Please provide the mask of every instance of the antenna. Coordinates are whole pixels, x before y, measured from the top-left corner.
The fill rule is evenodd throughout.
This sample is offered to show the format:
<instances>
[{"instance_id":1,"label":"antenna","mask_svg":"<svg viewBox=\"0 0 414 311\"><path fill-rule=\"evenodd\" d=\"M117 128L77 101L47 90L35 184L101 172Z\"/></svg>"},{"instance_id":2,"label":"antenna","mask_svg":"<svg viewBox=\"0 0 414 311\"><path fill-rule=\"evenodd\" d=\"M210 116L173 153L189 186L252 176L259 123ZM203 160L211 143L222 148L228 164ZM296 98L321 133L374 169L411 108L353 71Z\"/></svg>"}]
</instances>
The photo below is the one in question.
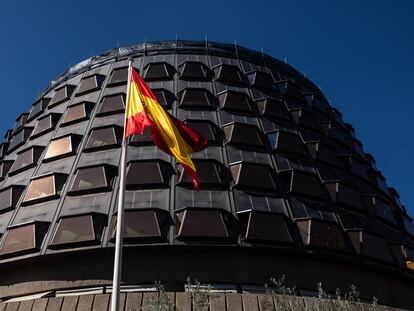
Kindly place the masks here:
<instances>
[{"instance_id":1,"label":"antenna","mask_svg":"<svg viewBox=\"0 0 414 311\"><path fill-rule=\"evenodd\" d=\"M288 61L287 63L287 59L288 58L284 57L284 61L287 65Z\"/></svg>"},{"instance_id":2,"label":"antenna","mask_svg":"<svg viewBox=\"0 0 414 311\"><path fill-rule=\"evenodd\" d=\"M237 60L239 60L239 56L238 51L237 41L235 39L234 42L235 48Z\"/></svg>"}]
</instances>

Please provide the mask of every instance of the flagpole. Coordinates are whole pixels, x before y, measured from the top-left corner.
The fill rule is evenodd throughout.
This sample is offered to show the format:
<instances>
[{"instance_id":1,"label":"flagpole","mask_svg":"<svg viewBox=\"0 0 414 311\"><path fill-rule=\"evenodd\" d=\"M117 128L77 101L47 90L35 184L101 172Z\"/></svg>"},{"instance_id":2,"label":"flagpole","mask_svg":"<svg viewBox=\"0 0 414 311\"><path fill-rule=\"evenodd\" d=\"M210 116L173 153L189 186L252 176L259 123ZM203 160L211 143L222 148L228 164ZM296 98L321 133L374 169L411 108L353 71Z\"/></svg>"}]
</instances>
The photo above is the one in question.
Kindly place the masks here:
<instances>
[{"instance_id":1,"label":"flagpole","mask_svg":"<svg viewBox=\"0 0 414 311\"><path fill-rule=\"evenodd\" d=\"M125 139L126 123L126 112L125 110L124 123L124 134L122 140L121 154L120 169L120 179L118 197L117 225L116 230L115 254L114 258L113 281L112 290L111 311L119 311L120 291L120 286L122 271L122 258L123 236L124 210L125 177L126 173L127 145L127 139ZM127 104L129 96L132 61L130 58L128 68L127 97Z\"/></svg>"}]
</instances>

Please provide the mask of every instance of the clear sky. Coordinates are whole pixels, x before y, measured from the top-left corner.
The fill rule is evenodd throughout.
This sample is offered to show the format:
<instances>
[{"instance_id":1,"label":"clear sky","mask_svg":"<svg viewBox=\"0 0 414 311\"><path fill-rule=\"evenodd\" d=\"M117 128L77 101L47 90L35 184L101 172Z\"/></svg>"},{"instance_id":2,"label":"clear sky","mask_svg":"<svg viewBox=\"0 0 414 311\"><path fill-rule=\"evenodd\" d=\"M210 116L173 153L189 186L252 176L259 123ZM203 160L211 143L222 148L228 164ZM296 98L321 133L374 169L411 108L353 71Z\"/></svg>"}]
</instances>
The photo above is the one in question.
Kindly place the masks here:
<instances>
[{"instance_id":1,"label":"clear sky","mask_svg":"<svg viewBox=\"0 0 414 311\"><path fill-rule=\"evenodd\" d=\"M414 216L413 160L414 148L414 105L413 100L414 78L414 1L370 0L304 1L280 0L231 1L221 0L195 1L122 1L91 0L51 1L22 1L0 1L0 102L2 109L0 116L0 133L13 126L14 119L22 112L28 110L35 98L48 82L71 65L91 56L119 46L125 46L148 41L179 38L184 39L204 40L206 34L209 40L232 43L235 39L239 45L258 50L263 47L265 53L280 59L286 57L288 62L320 86L330 102L343 113L344 120L352 124L366 151L373 154L388 183L399 191L402 201Z\"/></svg>"}]
</instances>

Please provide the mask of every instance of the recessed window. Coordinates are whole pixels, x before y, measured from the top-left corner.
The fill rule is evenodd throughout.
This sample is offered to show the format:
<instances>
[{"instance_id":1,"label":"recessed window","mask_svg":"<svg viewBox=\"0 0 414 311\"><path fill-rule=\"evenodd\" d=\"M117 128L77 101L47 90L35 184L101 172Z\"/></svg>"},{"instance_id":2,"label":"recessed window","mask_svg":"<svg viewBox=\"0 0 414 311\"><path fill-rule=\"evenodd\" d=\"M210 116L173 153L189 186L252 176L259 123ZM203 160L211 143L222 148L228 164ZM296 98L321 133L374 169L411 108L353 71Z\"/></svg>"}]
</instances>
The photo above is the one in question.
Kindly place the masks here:
<instances>
[{"instance_id":1,"label":"recessed window","mask_svg":"<svg viewBox=\"0 0 414 311\"><path fill-rule=\"evenodd\" d=\"M250 210L252 211L238 212L239 223L240 222L242 230L242 240L253 244L258 243L271 244L278 243L292 243L293 241L287 225L287 219L285 215L268 212Z\"/></svg>"},{"instance_id":2,"label":"recessed window","mask_svg":"<svg viewBox=\"0 0 414 311\"><path fill-rule=\"evenodd\" d=\"M188 208L176 211L176 239L181 241L205 243L213 242L215 243L220 242L225 243L234 242L234 221L231 214L222 209L212 208Z\"/></svg>"},{"instance_id":3,"label":"recessed window","mask_svg":"<svg viewBox=\"0 0 414 311\"><path fill-rule=\"evenodd\" d=\"M60 87L55 90L53 97L49 104L49 108L52 107L53 107L65 101L70 99L72 94L76 88L76 86L74 85L67 85Z\"/></svg>"},{"instance_id":4,"label":"recessed window","mask_svg":"<svg viewBox=\"0 0 414 311\"><path fill-rule=\"evenodd\" d=\"M231 91L228 91L221 93L218 95L218 99L220 104L221 109L225 110L226 111L238 113L250 113L252 112L252 108L250 100L247 94L246 93Z\"/></svg>"},{"instance_id":5,"label":"recessed window","mask_svg":"<svg viewBox=\"0 0 414 311\"><path fill-rule=\"evenodd\" d=\"M346 168L353 174L357 177L364 180L365 181L369 181L368 174L367 170L369 170L367 166L364 162L357 160L354 154L339 154L338 156Z\"/></svg>"},{"instance_id":6,"label":"recessed window","mask_svg":"<svg viewBox=\"0 0 414 311\"><path fill-rule=\"evenodd\" d=\"M151 134L151 130L150 127L146 127L144 130L143 134L134 134L129 140L129 145L134 146L143 146L154 145Z\"/></svg>"},{"instance_id":7,"label":"recessed window","mask_svg":"<svg viewBox=\"0 0 414 311\"><path fill-rule=\"evenodd\" d=\"M108 84L106 85L110 87L114 86L126 84L128 79L128 67L122 67L118 68L116 68L112 71Z\"/></svg>"},{"instance_id":8,"label":"recessed window","mask_svg":"<svg viewBox=\"0 0 414 311\"><path fill-rule=\"evenodd\" d=\"M13 129L14 133L16 131L25 125L29 114L27 113L23 113L16 119L15 124Z\"/></svg>"},{"instance_id":9,"label":"recessed window","mask_svg":"<svg viewBox=\"0 0 414 311\"><path fill-rule=\"evenodd\" d=\"M144 69L144 76L143 74L144 79L149 81L156 80L170 80L174 74L175 70L170 64L163 62L154 62L156 63L151 63L147 65Z\"/></svg>"},{"instance_id":10,"label":"recessed window","mask_svg":"<svg viewBox=\"0 0 414 311\"><path fill-rule=\"evenodd\" d=\"M253 71L255 72L248 73L247 76L249 80L251 86L261 89L267 89L274 90L276 85L271 75L268 73L260 71Z\"/></svg>"},{"instance_id":11,"label":"recessed window","mask_svg":"<svg viewBox=\"0 0 414 311\"><path fill-rule=\"evenodd\" d=\"M3 244L1 245L0 252L0 256L20 255L39 251L45 235L49 227L49 223L43 222L36 222L28 224L15 226L8 229L5 235Z\"/></svg>"},{"instance_id":12,"label":"recessed window","mask_svg":"<svg viewBox=\"0 0 414 311\"><path fill-rule=\"evenodd\" d=\"M0 144L0 159L2 159L6 154L10 143L8 142L4 142Z\"/></svg>"},{"instance_id":13,"label":"recessed window","mask_svg":"<svg viewBox=\"0 0 414 311\"><path fill-rule=\"evenodd\" d=\"M337 218L332 208L324 202L316 201L305 200L295 199L290 199L289 202L292 214L295 219L305 219L312 218L327 221L333 222L337 222Z\"/></svg>"},{"instance_id":14,"label":"recessed window","mask_svg":"<svg viewBox=\"0 0 414 311\"><path fill-rule=\"evenodd\" d=\"M43 201L52 200L58 198L65 182L67 177L67 174L54 173L52 174L35 177L31 180L24 198L22 204L31 204L38 203Z\"/></svg>"},{"instance_id":15,"label":"recessed window","mask_svg":"<svg viewBox=\"0 0 414 311\"><path fill-rule=\"evenodd\" d=\"M102 99L101 106L97 116L101 116L106 115L115 114L124 112L125 108L125 95L124 93L120 93L118 94L114 94L106 96Z\"/></svg>"},{"instance_id":16,"label":"recessed window","mask_svg":"<svg viewBox=\"0 0 414 311\"><path fill-rule=\"evenodd\" d=\"M324 183L327 189L333 202L339 205L343 205L352 208L363 210L365 209L362 203L360 195L357 188L353 186L346 184L341 181L328 181Z\"/></svg>"},{"instance_id":17,"label":"recessed window","mask_svg":"<svg viewBox=\"0 0 414 311\"><path fill-rule=\"evenodd\" d=\"M8 142L10 141L12 137L12 133L13 131L12 129L8 129L5 133L4 135L4 139Z\"/></svg>"},{"instance_id":18,"label":"recessed window","mask_svg":"<svg viewBox=\"0 0 414 311\"><path fill-rule=\"evenodd\" d=\"M101 127L92 129L89 136L85 149L85 151L89 151L100 150L106 149L113 148L120 145L122 139L123 131L122 127L118 126L107 126L105 127Z\"/></svg>"},{"instance_id":19,"label":"recessed window","mask_svg":"<svg viewBox=\"0 0 414 311\"><path fill-rule=\"evenodd\" d=\"M222 127L228 144L233 146L237 148L251 150L264 151L265 147L266 147L265 140L263 133L254 125L247 124L241 123L233 123Z\"/></svg>"},{"instance_id":20,"label":"recessed window","mask_svg":"<svg viewBox=\"0 0 414 311\"><path fill-rule=\"evenodd\" d=\"M206 120L186 120L185 123L193 129L199 133L205 138L208 140L210 146L212 144L215 145L221 145L222 138L222 134L220 130L217 125L210 121Z\"/></svg>"},{"instance_id":21,"label":"recessed window","mask_svg":"<svg viewBox=\"0 0 414 311\"><path fill-rule=\"evenodd\" d=\"M305 94L305 99L309 107L311 107L315 109L324 114L328 114L331 107L327 101L316 94L314 93L307 93L309 94Z\"/></svg>"},{"instance_id":22,"label":"recessed window","mask_svg":"<svg viewBox=\"0 0 414 311\"><path fill-rule=\"evenodd\" d=\"M14 161L8 160L4 160L0 162L0 181L5 179L8 173L12 166Z\"/></svg>"},{"instance_id":23,"label":"recessed window","mask_svg":"<svg viewBox=\"0 0 414 311\"><path fill-rule=\"evenodd\" d=\"M181 91L180 91L178 95L179 99L179 107L186 109L214 109L214 104L212 96L210 92L205 89L195 88L187 88Z\"/></svg>"},{"instance_id":24,"label":"recessed window","mask_svg":"<svg viewBox=\"0 0 414 311\"><path fill-rule=\"evenodd\" d=\"M306 197L311 197L319 199L325 199L326 197L324 190L320 181L316 174L304 171L294 170L287 170L279 172L285 181L285 185L288 193L290 193Z\"/></svg>"},{"instance_id":25,"label":"recessed window","mask_svg":"<svg viewBox=\"0 0 414 311\"><path fill-rule=\"evenodd\" d=\"M169 187L170 178L174 172L171 164L161 160L152 160L148 161L138 161L130 162L127 167L126 180L126 185L127 189L134 190L142 189L161 188L165 188Z\"/></svg>"},{"instance_id":26,"label":"recessed window","mask_svg":"<svg viewBox=\"0 0 414 311\"><path fill-rule=\"evenodd\" d=\"M233 179L235 188L245 191L254 191L267 192L274 193L277 189L276 183L273 170L269 166L260 164L242 162L234 165L230 165L230 169Z\"/></svg>"},{"instance_id":27,"label":"recessed window","mask_svg":"<svg viewBox=\"0 0 414 311\"><path fill-rule=\"evenodd\" d=\"M22 171L36 166L39 159L43 151L44 147L40 146L33 146L29 148L19 152L17 157L13 164L13 165L9 173L11 175L16 174Z\"/></svg>"},{"instance_id":28,"label":"recessed window","mask_svg":"<svg viewBox=\"0 0 414 311\"><path fill-rule=\"evenodd\" d=\"M47 149L46 154L43 160L44 162L51 161L75 154L77 147L82 139L82 135L72 134L63 136L52 139Z\"/></svg>"},{"instance_id":29,"label":"recessed window","mask_svg":"<svg viewBox=\"0 0 414 311\"><path fill-rule=\"evenodd\" d=\"M237 66L225 64L221 64L213 68L215 77L216 80L223 83L228 84L234 84L239 85L244 83L244 77L240 70Z\"/></svg>"},{"instance_id":30,"label":"recessed window","mask_svg":"<svg viewBox=\"0 0 414 311\"><path fill-rule=\"evenodd\" d=\"M290 120L289 119L289 115L285 105L281 100L270 98L267 98L256 101L257 107L258 105L259 112L261 115L270 119L286 121Z\"/></svg>"},{"instance_id":31,"label":"recessed window","mask_svg":"<svg viewBox=\"0 0 414 311\"><path fill-rule=\"evenodd\" d=\"M180 79L189 80L197 79L198 80L205 80L209 78L208 74L208 69L202 62L192 61L188 61L178 66L179 72L179 77Z\"/></svg>"},{"instance_id":32,"label":"recessed window","mask_svg":"<svg viewBox=\"0 0 414 311\"><path fill-rule=\"evenodd\" d=\"M280 130L280 131L269 132L267 135L269 143L273 151L284 154L293 154L298 156L305 157L306 155L306 148L303 143L300 137L296 133L285 131Z\"/></svg>"},{"instance_id":33,"label":"recessed window","mask_svg":"<svg viewBox=\"0 0 414 311\"><path fill-rule=\"evenodd\" d=\"M393 258L386 242L382 237L369 233L359 230L348 230L347 233L350 239L356 253L360 256L389 263L394 262Z\"/></svg>"},{"instance_id":34,"label":"recessed window","mask_svg":"<svg viewBox=\"0 0 414 311\"><path fill-rule=\"evenodd\" d=\"M89 102L82 102L69 106L67 109L65 113L62 121L61 126L66 126L75 123L83 121L88 119L93 108L94 104L95 103Z\"/></svg>"},{"instance_id":35,"label":"recessed window","mask_svg":"<svg viewBox=\"0 0 414 311\"><path fill-rule=\"evenodd\" d=\"M299 86L295 83L291 81L281 81L277 83L279 88L280 93L286 98L287 97L292 97L306 103L305 99Z\"/></svg>"},{"instance_id":36,"label":"recessed window","mask_svg":"<svg viewBox=\"0 0 414 311\"><path fill-rule=\"evenodd\" d=\"M57 123L60 118L61 114L53 113L51 113L46 115L41 118L39 118L32 133L29 139L33 139L45 134L54 130Z\"/></svg>"},{"instance_id":37,"label":"recessed window","mask_svg":"<svg viewBox=\"0 0 414 311\"><path fill-rule=\"evenodd\" d=\"M168 242L168 231L173 223L169 212L161 209L125 209L124 224L124 242L129 243L138 243L161 242ZM116 233L116 216L114 216L112 224L112 241L115 241Z\"/></svg>"},{"instance_id":38,"label":"recessed window","mask_svg":"<svg viewBox=\"0 0 414 311\"><path fill-rule=\"evenodd\" d=\"M307 142L306 145L313 159L324 164L332 165L333 166L340 169L343 168L342 164L338 157L337 156L335 148L334 148L327 144L319 142L315 141L317 142Z\"/></svg>"},{"instance_id":39,"label":"recessed window","mask_svg":"<svg viewBox=\"0 0 414 311\"><path fill-rule=\"evenodd\" d=\"M306 109L296 109L298 110L291 111L291 113L292 117L297 125L302 127L321 132L322 130L318 122L318 120L315 114L311 112Z\"/></svg>"},{"instance_id":40,"label":"recessed window","mask_svg":"<svg viewBox=\"0 0 414 311\"><path fill-rule=\"evenodd\" d=\"M348 148L348 133L344 130L336 126L334 122L325 122L321 121L320 124L325 132L326 135L334 140L340 144Z\"/></svg>"},{"instance_id":41,"label":"recessed window","mask_svg":"<svg viewBox=\"0 0 414 311\"><path fill-rule=\"evenodd\" d=\"M192 159L196 169L199 185L201 190L212 189L224 189L228 187L229 177L226 168L219 162L214 160L196 159ZM179 186L188 187L193 190L193 183L191 178L185 170L181 170L180 178L177 184Z\"/></svg>"},{"instance_id":42,"label":"recessed window","mask_svg":"<svg viewBox=\"0 0 414 311\"><path fill-rule=\"evenodd\" d=\"M61 248L86 246L89 245L96 245L100 244L103 230L107 221L107 216L103 214L92 213L94 214L67 217L61 218L58 223L57 228L53 236L52 241L49 246L49 248L56 249Z\"/></svg>"},{"instance_id":43,"label":"recessed window","mask_svg":"<svg viewBox=\"0 0 414 311\"><path fill-rule=\"evenodd\" d=\"M86 194L92 193L110 191L112 187L112 183L117 170L116 167L109 165L101 165L97 166L79 168L76 172L75 177L71 186L69 193L71 195L78 195L88 193Z\"/></svg>"},{"instance_id":44,"label":"recessed window","mask_svg":"<svg viewBox=\"0 0 414 311\"><path fill-rule=\"evenodd\" d=\"M171 108L172 105L175 99L176 99L174 94L171 92L167 90L162 88L157 88L159 89L152 89L153 92L156 98L160 104L168 109Z\"/></svg>"},{"instance_id":45,"label":"recessed window","mask_svg":"<svg viewBox=\"0 0 414 311\"><path fill-rule=\"evenodd\" d=\"M19 147L20 147L26 143L26 142L33 130L33 127L23 127L13 135L12 139L7 152L8 154Z\"/></svg>"},{"instance_id":46,"label":"recessed window","mask_svg":"<svg viewBox=\"0 0 414 311\"><path fill-rule=\"evenodd\" d=\"M378 196L374 194L366 194L362 196L363 201L369 210L369 211L373 212L384 221L388 222L394 225L397 225L397 221L393 212L394 208L388 203L383 200Z\"/></svg>"},{"instance_id":47,"label":"recessed window","mask_svg":"<svg viewBox=\"0 0 414 311\"><path fill-rule=\"evenodd\" d=\"M46 109L49 104L51 99L49 98L42 98L34 103L31 108L27 121L29 121L40 115Z\"/></svg>"},{"instance_id":48,"label":"recessed window","mask_svg":"<svg viewBox=\"0 0 414 311\"><path fill-rule=\"evenodd\" d=\"M6 188L0 190L0 213L3 213L14 209L15 208L17 203L25 188L25 186L24 186L13 185Z\"/></svg>"},{"instance_id":49,"label":"recessed window","mask_svg":"<svg viewBox=\"0 0 414 311\"><path fill-rule=\"evenodd\" d=\"M79 89L77 92L76 96L82 95L89 92L95 91L100 89L105 79L105 76L97 74L91 76L89 76L82 79L81 82Z\"/></svg>"}]
</instances>

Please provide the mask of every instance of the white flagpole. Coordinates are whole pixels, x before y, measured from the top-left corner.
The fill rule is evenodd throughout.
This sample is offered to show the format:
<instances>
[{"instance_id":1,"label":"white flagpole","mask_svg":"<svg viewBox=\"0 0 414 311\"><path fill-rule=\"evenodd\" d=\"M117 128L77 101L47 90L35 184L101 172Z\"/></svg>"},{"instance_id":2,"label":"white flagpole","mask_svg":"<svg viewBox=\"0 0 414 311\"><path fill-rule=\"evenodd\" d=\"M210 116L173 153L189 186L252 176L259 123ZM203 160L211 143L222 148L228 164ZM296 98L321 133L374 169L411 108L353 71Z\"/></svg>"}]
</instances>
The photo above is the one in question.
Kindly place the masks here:
<instances>
[{"instance_id":1,"label":"white flagpole","mask_svg":"<svg viewBox=\"0 0 414 311\"><path fill-rule=\"evenodd\" d=\"M126 112L125 110L124 125L124 135L122 139L121 155L120 168L120 180L118 198L117 224L116 231L116 236L115 253L114 260L113 281L112 290L111 311L119 311L120 291L120 286L122 271L122 254L123 240L124 206L125 180L126 170L127 148L127 139L125 139L126 125ZM131 76L132 60L129 60L128 72L127 93L127 105L128 101L130 89L130 80Z\"/></svg>"}]
</instances>

